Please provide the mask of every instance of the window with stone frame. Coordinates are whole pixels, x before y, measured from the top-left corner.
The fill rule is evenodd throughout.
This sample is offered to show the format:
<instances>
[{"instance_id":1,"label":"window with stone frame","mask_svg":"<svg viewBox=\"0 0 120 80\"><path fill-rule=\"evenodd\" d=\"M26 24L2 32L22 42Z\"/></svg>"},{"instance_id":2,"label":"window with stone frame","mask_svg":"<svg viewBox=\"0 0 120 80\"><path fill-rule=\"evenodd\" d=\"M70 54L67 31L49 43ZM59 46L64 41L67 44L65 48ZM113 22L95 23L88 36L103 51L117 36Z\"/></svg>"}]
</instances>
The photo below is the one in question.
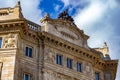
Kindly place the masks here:
<instances>
[{"instance_id":1,"label":"window with stone frame","mask_svg":"<svg viewBox=\"0 0 120 80\"><path fill-rule=\"evenodd\" d=\"M67 58L67 68L73 69L72 68L72 62L73 60L69 58Z\"/></svg>"},{"instance_id":2,"label":"window with stone frame","mask_svg":"<svg viewBox=\"0 0 120 80\"><path fill-rule=\"evenodd\" d=\"M25 56L32 57L33 55L33 48L29 46L26 46L25 49Z\"/></svg>"},{"instance_id":3,"label":"window with stone frame","mask_svg":"<svg viewBox=\"0 0 120 80\"><path fill-rule=\"evenodd\" d=\"M58 54L56 56L56 64L62 65L62 55Z\"/></svg>"},{"instance_id":4,"label":"window with stone frame","mask_svg":"<svg viewBox=\"0 0 120 80\"><path fill-rule=\"evenodd\" d=\"M24 73L23 78L23 80L33 80L32 77L32 75L28 73Z\"/></svg>"},{"instance_id":5,"label":"window with stone frame","mask_svg":"<svg viewBox=\"0 0 120 80\"><path fill-rule=\"evenodd\" d=\"M99 72L95 72L95 80L100 80L100 73Z\"/></svg>"},{"instance_id":6,"label":"window with stone frame","mask_svg":"<svg viewBox=\"0 0 120 80\"><path fill-rule=\"evenodd\" d=\"M78 72L82 72L82 63L78 62L77 63L77 70Z\"/></svg>"},{"instance_id":7,"label":"window with stone frame","mask_svg":"<svg viewBox=\"0 0 120 80\"><path fill-rule=\"evenodd\" d=\"M2 38L0 36L0 49L2 46Z\"/></svg>"}]
</instances>

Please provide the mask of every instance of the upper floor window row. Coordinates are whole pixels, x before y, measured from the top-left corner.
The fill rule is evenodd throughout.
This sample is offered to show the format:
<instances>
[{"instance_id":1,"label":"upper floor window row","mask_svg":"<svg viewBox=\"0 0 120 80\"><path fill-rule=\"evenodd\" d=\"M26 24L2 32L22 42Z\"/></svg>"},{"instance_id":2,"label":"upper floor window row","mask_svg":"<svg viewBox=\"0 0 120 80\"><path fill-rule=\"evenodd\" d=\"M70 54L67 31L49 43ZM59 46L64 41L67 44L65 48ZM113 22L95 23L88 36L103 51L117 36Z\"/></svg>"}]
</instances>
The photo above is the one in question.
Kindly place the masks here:
<instances>
[{"instance_id":1,"label":"upper floor window row","mask_svg":"<svg viewBox=\"0 0 120 80\"><path fill-rule=\"evenodd\" d=\"M61 65L63 65L63 55L57 54L56 55L56 64ZM66 63L67 68L68 68L72 69L73 67L73 59L69 58L67 58ZM78 72L82 72L82 63L78 62L76 64L76 69Z\"/></svg>"}]
</instances>

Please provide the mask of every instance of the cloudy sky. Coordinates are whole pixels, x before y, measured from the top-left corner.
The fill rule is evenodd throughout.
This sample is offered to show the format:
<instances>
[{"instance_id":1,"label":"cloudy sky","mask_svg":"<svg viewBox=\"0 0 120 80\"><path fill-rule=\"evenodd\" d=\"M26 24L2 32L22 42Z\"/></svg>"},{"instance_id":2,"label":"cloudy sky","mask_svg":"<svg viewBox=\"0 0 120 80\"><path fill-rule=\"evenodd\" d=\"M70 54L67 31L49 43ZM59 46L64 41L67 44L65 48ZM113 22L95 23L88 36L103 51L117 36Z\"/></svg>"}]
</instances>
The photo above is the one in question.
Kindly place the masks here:
<instances>
[{"instance_id":1,"label":"cloudy sky","mask_svg":"<svg viewBox=\"0 0 120 80\"><path fill-rule=\"evenodd\" d=\"M22 11L25 18L37 23L40 24L40 19L47 13L49 13L52 18L57 18L58 14L64 10L68 8L69 9L69 13L74 19L76 24L80 29L84 30L85 33L90 36L90 39L88 41L89 46L92 47L102 47L104 42L108 42L106 43L108 44L110 53L109 53L112 59L120 59L120 0L20 0L21 2ZM14 7L18 0L0 0L0 7ZM119 80L120 78L120 70L119 68L116 80Z\"/></svg>"}]
</instances>

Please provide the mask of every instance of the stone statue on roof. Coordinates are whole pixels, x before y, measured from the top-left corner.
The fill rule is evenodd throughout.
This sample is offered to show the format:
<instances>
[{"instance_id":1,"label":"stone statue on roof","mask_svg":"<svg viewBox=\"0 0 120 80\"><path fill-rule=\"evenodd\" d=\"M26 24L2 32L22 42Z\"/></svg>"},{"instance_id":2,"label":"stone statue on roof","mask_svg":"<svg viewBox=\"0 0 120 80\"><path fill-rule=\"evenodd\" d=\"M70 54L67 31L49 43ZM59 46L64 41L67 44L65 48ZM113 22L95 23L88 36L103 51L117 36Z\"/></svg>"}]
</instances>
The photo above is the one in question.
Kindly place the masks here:
<instances>
[{"instance_id":1,"label":"stone statue on roof","mask_svg":"<svg viewBox=\"0 0 120 80\"><path fill-rule=\"evenodd\" d=\"M67 8L66 10L60 13L58 17L58 19L68 20L69 21L74 22L73 18L70 16L69 17L68 10Z\"/></svg>"}]
</instances>

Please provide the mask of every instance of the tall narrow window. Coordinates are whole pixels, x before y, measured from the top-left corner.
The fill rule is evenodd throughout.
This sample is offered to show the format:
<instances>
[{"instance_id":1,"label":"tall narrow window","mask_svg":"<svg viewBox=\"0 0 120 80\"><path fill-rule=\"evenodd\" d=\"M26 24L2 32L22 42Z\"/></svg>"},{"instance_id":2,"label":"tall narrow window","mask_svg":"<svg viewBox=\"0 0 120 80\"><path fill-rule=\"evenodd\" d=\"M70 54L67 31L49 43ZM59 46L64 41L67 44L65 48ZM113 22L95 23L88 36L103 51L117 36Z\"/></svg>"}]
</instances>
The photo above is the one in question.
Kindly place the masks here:
<instances>
[{"instance_id":1,"label":"tall narrow window","mask_svg":"<svg viewBox=\"0 0 120 80\"><path fill-rule=\"evenodd\" d=\"M62 55L58 55L57 53L56 58L56 64L62 65Z\"/></svg>"},{"instance_id":2,"label":"tall narrow window","mask_svg":"<svg viewBox=\"0 0 120 80\"><path fill-rule=\"evenodd\" d=\"M99 73L95 72L95 80L100 80L100 77Z\"/></svg>"},{"instance_id":3,"label":"tall narrow window","mask_svg":"<svg viewBox=\"0 0 120 80\"><path fill-rule=\"evenodd\" d=\"M72 59L68 58L67 59L67 67L71 69L72 69Z\"/></svg>"},{"instance_id":4,"label":"tall narrow window","mask_svg":"<svg viewBox=\"0 0 120 80\"><path fill-rule=\"evenodd\" d=\"M0 49L2 46L2 38L0 38Z\"/></svg>"},{"instance_id":5,"label":"tall narrow window","mask_svg":"<svg viewBox=\"0 0 120 80\"><path fill-rule=\"evenodd\" d=\"M24 80L32 80L32 76L29 74L25 73L24 76Z\"/></svg>"},{"instance_id":6,"label":"tall narrow window","mask_svg":"<svg viewBox=\"0 0 120 80\"><path fill-rule=\"evenodd\" d=\"M78 72L82 72L82 63L77 62L77 70Z\"/></svg>"},{"instance_id":7,"label":"tall narrow window","mask_svg":"<svg viewBox=\"0 0 120 80\"><path fill-rule=\"evenodd\" d=\"M26 50L25 55L29 57L32 57L32 48L28 47L26 47Z\"/></svg>"}]
</instances>

